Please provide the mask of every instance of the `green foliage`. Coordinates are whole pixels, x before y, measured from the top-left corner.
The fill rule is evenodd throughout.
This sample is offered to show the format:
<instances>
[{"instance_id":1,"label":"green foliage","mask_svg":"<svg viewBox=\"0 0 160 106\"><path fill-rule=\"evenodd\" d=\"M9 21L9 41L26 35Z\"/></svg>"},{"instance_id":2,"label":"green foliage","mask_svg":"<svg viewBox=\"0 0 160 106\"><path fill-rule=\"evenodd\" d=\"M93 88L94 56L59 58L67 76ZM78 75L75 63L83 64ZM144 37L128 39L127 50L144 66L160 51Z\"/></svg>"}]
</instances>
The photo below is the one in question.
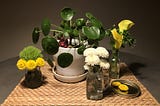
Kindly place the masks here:
<instances>
[{"instance_id":1,"label":"green foliage","mask_svg":"<svg viewBox=\"0 0 160 106\"><path fill-rule=\"evenodd\" d=\"M82 33L88 37L88 39L93 39L94 40L99 38L100 36L100 32L99 28L95 27L96 26L88 27L84 26L82 29Z\"/></svg>"},{"instance_id":2,"label":"green foliage","mask_svg":"<svg viewBox=\"0 0 160 106\"><path fill-rule=\"evenodd\" d=\"M79 18L77 19L76 19L75 23L79 30L80 28L81 30L82 26L85 26L85 22L84 18Z\"/></svg>"},{"instance_id":3,"label":"green foliage","mask_svg":"<svg viewBox=\"0 0 160 106\"><path fill-rule=\"evenodd\" d=\"M67 67L72 64L73 60L73 55L69 53L63 53L59 55L57 61L60 67L61 66L63 68Z\"/></svg>"},{"instance_id":4,"label":"green foliage","mask_svg":"<svg viewBox=\"0 0 160 106\"><path fill-rule=\"evenodd\" d=\"M39 57L43 57L42 53L41 55L41 50L33 46L28 46L26 47L19 53L19 57L27 61L30 60L35 60Z\"/></svg>"},{"instance_id":5,"label":"green foliage","mask_svg":"<svg viewBox=\"0 0 160 106\"><path fill-rule=\"evenodd\" d=\"M136 42L136 39L131 37L131 33L130 35L129 31L124 31L123 34L123 38L124 36L122 46L124 49L126 45L130 46L134 46Z\"/></svg>"},{"instance_id":6,"label":"green foliage","mask_svg":"<svg viewBox=\"0 0 160 106\"><path fill-rule=\"evenodd\" d=\"M50 20L48 19L44 19L41 24L41 28L43 33L45 36L49 34L51 26Z\"/></svg>"},{"instance_id":7,"label":"green foliage","mask_svg":"<svg viewBox=\"0 0 160 106\"><path fill-rule=\"evenodd\" d=\"M94 26L98 27L99 28L103 27L102 22L92 15L91 13L87 12L86 15L86 17L88 17L90 23Z\"/></svg>"},{"instance_id":8,"label":"green foliage","mask_svg":"<svg viewBox=\"0 0 160 106\"><path fill-rule=\"evenodd\" d=\"M61 16L63 19L64 20L68 21L72 19L75 13L71 8L64 8L61 12Z\"/></svg>"},{"instance_id":9,"label":"green foliage","mask_svg":"<svg viewBox=\"0 0 160 106\"><path fill-rule=\"evenodd\" d=\"M53 55L57 53L59 49L59 45L56 39L51 37L52 36L47 36L43 38L42 41L42 47L44 50L44 52L45 50L48 54Z\"/></svg>"},{"instance_id":10,"label":"green foliage","mask_svg":"<svg viewBox=\"0 0 160 106\"><path fill-rule=\"evenodd\" d=\"M86 48L83 44L82 46L79 47L77 52L79 53L77 54L83 55L83 53Z\"/></svg>"},{"instance_id":11,"label":"green foliage","mask_svg":"<svg viewBox=\"0 0 160 106\"><path fill-rule=\"evenodd\" d=\"M92 45L84 45L87 47L92 47L95 45L97 45L98 41L102 40L105 36L105 34L106 34L101 21L99 20L94 16L90 13L86 13L86 17L88 18L80 18L74 19L75 12L73 9L66 7L68 8L64 8L60 11L60 15L62 19L59 27L53 24L52 25L49 19L47 19L47 18L42 21L41 26L41 30L39 27L35 27L32 34L32 39L33 43L37 43L39 39L39 38L41 31L44 36L41 43L44 50L45 51L49 54L53 54L57 53L57 43L55 40L59 40L61 38L65 39L69 39L68 43L67 45L71 47L81 47L82 45L84 46L83 42L87 42L93 40L91 41L95 41L91 43L88 43ZM75 39L79 41L79 43L76 43L76 45L71 41ZM51 36L48 34L52 33L53 31L53 36ZM53 38L48 38L48 36L52 37ZM56 28L53 28L54 27ZM54 42L53 40L54 39Z\"/></svg>"},{"instance_id":12,"label":"green foliage","mask_svg":"<svg viewBox=\"0 0 160 106\"><path fill-rule=\"evenodd\" d=\"M39 30L40 31L39 27L35 27L32 33L32 40L35 45L37 43L39 39L40 34Z\"/></svg>"}]
</instances>

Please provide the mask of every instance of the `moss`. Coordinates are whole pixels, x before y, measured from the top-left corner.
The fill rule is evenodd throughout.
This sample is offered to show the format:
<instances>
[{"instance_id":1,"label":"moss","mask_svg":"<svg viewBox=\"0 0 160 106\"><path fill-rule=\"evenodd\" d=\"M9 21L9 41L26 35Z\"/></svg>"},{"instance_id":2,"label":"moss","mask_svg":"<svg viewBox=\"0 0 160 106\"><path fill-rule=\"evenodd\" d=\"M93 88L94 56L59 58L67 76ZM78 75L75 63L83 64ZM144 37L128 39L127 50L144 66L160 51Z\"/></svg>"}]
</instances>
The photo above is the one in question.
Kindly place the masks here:
<instances>
[{"instance_id":1,"label":"moss","mask_svg":"<svg viewBox=\"0 0 160 106\"><path fill-rule=\"evenodd\" d=\"M39 57L43 57L42 53L41 55L41 50L33 46L28 46L26 47L19 53L19 57L27 61L30 60L35 60Z\"/></svg>"}]
</instances>

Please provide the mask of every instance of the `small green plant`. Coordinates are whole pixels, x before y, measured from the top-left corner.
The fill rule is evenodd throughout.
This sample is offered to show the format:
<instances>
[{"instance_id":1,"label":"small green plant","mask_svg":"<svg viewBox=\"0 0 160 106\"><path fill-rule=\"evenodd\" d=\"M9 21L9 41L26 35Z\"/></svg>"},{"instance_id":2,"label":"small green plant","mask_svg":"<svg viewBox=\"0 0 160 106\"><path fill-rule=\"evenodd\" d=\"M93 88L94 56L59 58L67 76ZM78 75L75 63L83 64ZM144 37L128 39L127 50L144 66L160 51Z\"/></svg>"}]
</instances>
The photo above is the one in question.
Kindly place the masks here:
<instances>
[{"instance_id":1,"label":"small green plant","mask_svg":"<svg viewBox=\"0 0 160 106\"><path fill-rule=\"evenodd\" d=\"M39 57L43 57L42 53L41 55L41 50L33 46L29 46L25 47L19 54L19 57L22 59L27 60L25 61L31 60L35 60Z\"/></svg>"},{"instance_id":2,"label":"small green plant","mask_svg":"<svg viewBox=\"0 0 160 106\"><path fill-rule=\"evenodd\" d=\"M19 57L20 58L17 62L17 64L16 64L18 69L21 70L36 71L34 70L38 67L41 67L45 65L45 61L44 61L42 53L41 55L41 50L33 46L26 46L28 47L24 47L24 48L21 52L20 50Z\"/></svg>"}]
</instances>

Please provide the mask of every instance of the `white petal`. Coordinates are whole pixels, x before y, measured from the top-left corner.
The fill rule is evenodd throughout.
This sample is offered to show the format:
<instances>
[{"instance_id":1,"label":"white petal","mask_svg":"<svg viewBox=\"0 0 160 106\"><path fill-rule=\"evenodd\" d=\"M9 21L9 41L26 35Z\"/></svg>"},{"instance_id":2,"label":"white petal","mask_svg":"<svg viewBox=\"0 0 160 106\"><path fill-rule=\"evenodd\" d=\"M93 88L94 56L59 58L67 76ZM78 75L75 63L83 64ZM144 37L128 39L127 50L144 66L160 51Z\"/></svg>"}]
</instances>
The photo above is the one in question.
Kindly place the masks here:
<instances>
[{"instance_id":1,"label":"white petal","mask_svg":"<svg viewBox=\"0 0 160 106\"><path fill-rule=\"evenodd\" d=\"M91 55L95 55L96 51L96 49L94 48L89 48L85 49L85 50L83 54L85 56Z\"/></svg>"},{"instance_id":2,"label":"white petal","mask_svg":"<svg viewBox=\"0 0 160 106\"><path fill-rule=\"evenodd\" d=\"M90 56L86 56L85 61L87 65L92 65L90 66L98 65L100 62L100 60L98 56L94 55L88 55Z\"/></svg>"},{"instance_id":3,"label":"white petal","mask_svg":"<svg viewBox=\"0 0 160 106\"><path fill-rule=\"evenodd\" d=\"M104 58L108 58L109 56L109 52L103 47L97 47L96 49L97 55Z\"/></svg>"}]
</instances>

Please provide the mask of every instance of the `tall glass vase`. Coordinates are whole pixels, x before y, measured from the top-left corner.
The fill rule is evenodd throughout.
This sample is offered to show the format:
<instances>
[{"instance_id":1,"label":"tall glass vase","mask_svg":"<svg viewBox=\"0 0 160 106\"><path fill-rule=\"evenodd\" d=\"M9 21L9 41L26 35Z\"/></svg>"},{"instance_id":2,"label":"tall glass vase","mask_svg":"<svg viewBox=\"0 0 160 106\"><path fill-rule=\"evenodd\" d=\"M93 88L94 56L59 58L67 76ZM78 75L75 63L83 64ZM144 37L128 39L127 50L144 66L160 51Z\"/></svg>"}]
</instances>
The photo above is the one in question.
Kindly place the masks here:
<instances>
[{"instance_id":1,"label":"tall glass vase","mask_svg":"<svg viewBox=\"0 0 160 106\"><path fill-rule=\"evenodd\" d=\"M119 79L120 75L120 68L119 61L120 63L119 58L119 49L117 49L113 48L112 50L110 64L110 73L109 71L110 78L115 79Z\"/></svg>"},{"instance_id":2,"label":"tall glass vase","mask_svg":"<svg viewBox=\"0 0 160 106\"><path fill-rule=\"evenodd\" d=\"M102 69L97 67L91 67L90 71L89 69L88 72L86 82L86 91L87 99L94 100L99 100L103 98L103 82L104 84L103 80L104 81Z\"/></svg>"}]
</instances>

